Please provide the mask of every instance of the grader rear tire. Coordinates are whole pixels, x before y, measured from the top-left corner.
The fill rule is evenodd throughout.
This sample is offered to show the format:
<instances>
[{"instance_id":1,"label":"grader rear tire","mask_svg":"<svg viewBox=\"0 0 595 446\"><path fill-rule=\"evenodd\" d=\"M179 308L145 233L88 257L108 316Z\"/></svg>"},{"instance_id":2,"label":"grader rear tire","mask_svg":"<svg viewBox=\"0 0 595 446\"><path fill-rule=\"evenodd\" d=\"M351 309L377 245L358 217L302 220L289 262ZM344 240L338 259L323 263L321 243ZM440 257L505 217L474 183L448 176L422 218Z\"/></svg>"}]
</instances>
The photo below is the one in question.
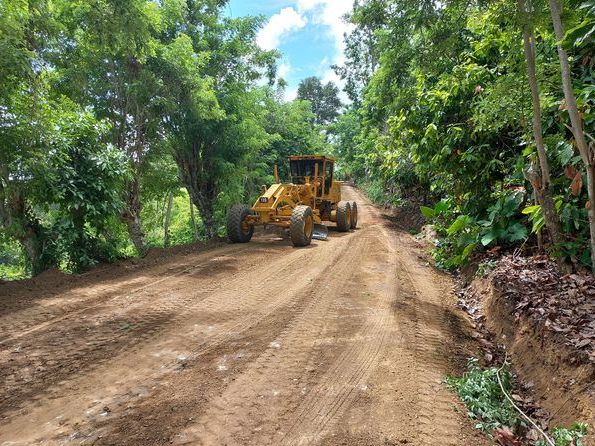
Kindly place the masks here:
<instances>
[{"instance_id":1,"label":"grader rear tire","mask_svg":"<svg viewBox=\"0 0 595 446\"><path fill-rule=\"evenodd\" d=\"M358 220L358 216L357 203L354 201L350 201L351 211L351 229L356 229Z\"/></svg>"},{"instance_id":2,"label":"grader rear tire","mask_svg":"<svg viewBox=\"0 0 595 446\"><path fill-rule=\"evenodd\" d=\"M245 221L246 217L250 214L250 208L243 204L236 204L228 211L226 224L228 239L233 243L245 243L251 240L254 230L254 226L246 224Z\"/></svg>"},{"instance_id":3,"label":"grader rear tire","mask_svg":"<svg viewBox=\"0 0 595 446\"><path fill-rule=\"evenodd\" d=\"M293 245L297 247L310 245L314 228L314 222L312 209L308 206L302 205L298 205L293 211L290 220L290 234Z\"/></svg>"},{"instance_id":4,"label":"grader rear tire","mask_svg":"<svg viewBox=\"0 0 595 446\"><path fill-rule=\"evenodd\" d=\"M340 201L337 205L336 216L336 220L337 228L339 232L348 232L351 228L351 207L349 201Z\"/></svg>"}]
</instances>

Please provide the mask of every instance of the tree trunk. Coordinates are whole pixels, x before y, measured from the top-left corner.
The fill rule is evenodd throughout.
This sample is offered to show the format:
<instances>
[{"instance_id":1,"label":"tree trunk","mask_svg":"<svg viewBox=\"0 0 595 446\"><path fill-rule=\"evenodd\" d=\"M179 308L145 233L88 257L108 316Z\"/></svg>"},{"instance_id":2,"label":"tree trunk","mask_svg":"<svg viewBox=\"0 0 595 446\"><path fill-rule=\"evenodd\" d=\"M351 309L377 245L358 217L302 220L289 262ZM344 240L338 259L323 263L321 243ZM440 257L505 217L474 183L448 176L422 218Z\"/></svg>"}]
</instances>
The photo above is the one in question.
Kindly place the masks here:
<instances>
[{"instance_id":1,"label":"tree trunk","mask_svg":"<svg viewBox=\"0 0 595 446\"><path fill-rule=\"evenodd\" d=\"M559 216L556 211L554 201L551 192L551 180L548 160L543 141L543 136L540 97L535 65L535 52L533 27L530 16L531 12L527 10L526 0L518 0L518 4L522 28L523 44L529 83L532 95L533 109L533 132L539 160L540 173L539 178L534 178L532 182L536 194L537 200L541 205L546 227L550 234L553 244L558 245L566 240L563 233ZM559 266L563 269L567 269L563 264L562 259L559 257Z\"/></svg>"},{"instance_id":2,"label":"tree trunk","mask_svg":"<svg viewBox=\"0 0 595 446\"><path fill-rule=\"evenodd\" d=\"M37 275L47 269L48 265L43 255L44 247L41 236L41 227L36 221L32 220L28 217L29 213L26 206L26 201L24 196L22 190L10 186L8 178L8 173L4 170L1 174L6 176L0 179L0 224L4 229L7 235L18 241L22 248L27 263L33 276ZM3 183L9 186L4 187Z\"/></svg>"},{"instance_id":3,"label":"tree trunk","mask_svg":"<svg viewBox=\"0 0 595 446\"><path fill-rule=\"evenodd\" d=\"M561 43L564 36L564 31L561 19L560 7L556 0L549 0L552 19L556 37L558 41L557 47L561 69L561 74L565 100L571 123L571 129L582 159L586 167L587 173L587 187L590 206L588 211L590 232L591 260L592 269L595 273L595 193L594 174L593 170L594 166L593 154L589 148L583 129L583 125L582 120L579 114L573 88L570 65L568 61L568 56Z\"/></svg>"},{"instance_id":4,"label":"tree trunk","mask_svg":"<svg viewBox=\"0 0 595 446\"><path fill-rule=\"evenodd\" d=\"M182 182L185 186L193 203L197 206L204 226L207 239L213 239L216 235L214 217L214 207L217 196L217 186L215 181L210 178L210 166L205 166L201 157L198 144L194 144L192 151L188 151L174 152L174 157L178 166L179 175Z\"/></svg>"},{"instance_id":5,"label":"tree trunk","mask_svg":"<svg viewBox=\"0 0 595 446\"><path fill-rule=\"evenodd\" d=\"M165 216L164 225L164 247L168 247L170 243L170 236L169 227L171 215L171 211L173 202L173 194L169 191L168 197L167 208Z\"/></svg>"},{"instance_id":6,"label":"tree trunk","mask_svg":"<svg viewBox=\"0 0 595 446\"><path fill-rule=\"evenodd\" d=\"M146 238L144 232L142 228L142 223L140 215L135 215L127 214L123 219L127 227L130 238L139 256L144 257L147 253Z\"/></svg>"},{"instance_id":7,"label":"tree trunk","mask_svg":"<svg viewBox=\"0 0 595 446\"><path fill-rule=\"evenodd\" d=\"M216 234L214 218L214 199L207 197L201 196L198 197L198 206L201 211L201 218L203 222L205 229L205 234L207 239L212 239L216 237Z\"/></svg>"},{"instance_id":8,"label":"tree trunk","mask_svg":"<svg viewBox=\"0 0 595 446\"><path fill-rule=\"evenodd\" d=\"M192 201L192 198L190 196L189 200L191 219L193 230L194 241L197 241L199 237L197 224L196 221L194 209L194 205Z\"/></svg>"},{"instance_id":9,"label":"tree trunk","mask_svg":"<svg viewBox=\"0 0 595 446\"><path fill-rule=\"evenodd\" d=\"M43 248L41 244L39 235L34 228L28 228L25 232L24 236L19 239L20 243L23 248L24 253L31 270L32 275L35 276L46 270L47 266L42 258Z\"/></svg>"},{"instance_id":10,"label":"tree trunk","mask_svg":"<svg viewBox=\"0 0 595 446\"><path fill-rule=\"evenodd\" d=\"M143 257L147 254L146 237L142 225L142 220L141 216L142 204L140 201L140 186L138 177L135 176L135 178L126 184L127 195L126 198L126 207L122 215L122 221L126 224L130 238L134 245L139 256Z\"/></svg>"}]
</instances>

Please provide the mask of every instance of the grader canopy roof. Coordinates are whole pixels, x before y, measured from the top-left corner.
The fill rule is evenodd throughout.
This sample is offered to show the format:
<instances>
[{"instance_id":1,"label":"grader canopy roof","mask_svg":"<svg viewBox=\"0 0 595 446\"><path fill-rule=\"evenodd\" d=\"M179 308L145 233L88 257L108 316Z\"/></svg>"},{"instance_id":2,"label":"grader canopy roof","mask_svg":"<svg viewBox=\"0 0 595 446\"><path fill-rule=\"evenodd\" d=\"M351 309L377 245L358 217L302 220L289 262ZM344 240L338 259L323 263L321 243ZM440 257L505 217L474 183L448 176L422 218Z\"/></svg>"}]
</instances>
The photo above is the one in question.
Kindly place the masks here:
<instances>
[{"instance_id":1,"label":"grader canopy roof","mask_svg":"<svg viewBox=\"0 0 595 446\"><path fill-rule=\"evenodd\" d=\"M329 157L318 155L309 155L305 156L293 156L289 157L290 171L290 175L293 181L301 184L306 177L314 177L316 171L315 167L318 163L318 174L320 177L324 177L328 180L332 178L334 159Z\"/></svg>"},{"instance_id":2,"label":"grader canopy roof","mask_svg":"<svg viewBox=\"0 0 595 446\"><path fill-rule=\"evenodd\" d=\"M291 176L298 176L302 177L309 176L313 177L315 172L315 164L318 163L319 164L318 169L320 175L322 175L323 169L323 160L290 160L290 164Z\"/></svg>"}]
</instances>

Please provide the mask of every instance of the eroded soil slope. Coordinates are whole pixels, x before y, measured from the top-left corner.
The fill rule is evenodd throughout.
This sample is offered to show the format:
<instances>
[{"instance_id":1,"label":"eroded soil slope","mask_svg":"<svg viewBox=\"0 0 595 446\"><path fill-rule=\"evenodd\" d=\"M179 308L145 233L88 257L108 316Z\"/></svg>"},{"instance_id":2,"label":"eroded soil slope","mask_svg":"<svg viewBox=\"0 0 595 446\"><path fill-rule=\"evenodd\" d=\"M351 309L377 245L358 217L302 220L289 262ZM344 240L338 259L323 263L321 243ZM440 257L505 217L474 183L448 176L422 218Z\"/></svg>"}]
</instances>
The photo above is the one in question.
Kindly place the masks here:
<instances>
[{"instance_id":1,"label":"eroded soil slope","mask_svg":"<svg viewBox=\"0 0 595 446\"><path fill-rule=\"evenodd\" d=\"M315 241L307 248L294 249L287 239L260 233L250 244L225 246L162 260L145 268L115 269L46 290L29 284L0 286L0 444L146 444L251 445L283 444L364 445L407 444L423 446L489 444L476 434L460 411L452 410L458 403L441 382L443 375L453 372L467 355L464 320L456 308L450 280L428 267L414 238L397 229L355 189L344 186L344 197L359 201L360 227L351 233L330 232L329 241Z\"/></svg>"}]
</instances>

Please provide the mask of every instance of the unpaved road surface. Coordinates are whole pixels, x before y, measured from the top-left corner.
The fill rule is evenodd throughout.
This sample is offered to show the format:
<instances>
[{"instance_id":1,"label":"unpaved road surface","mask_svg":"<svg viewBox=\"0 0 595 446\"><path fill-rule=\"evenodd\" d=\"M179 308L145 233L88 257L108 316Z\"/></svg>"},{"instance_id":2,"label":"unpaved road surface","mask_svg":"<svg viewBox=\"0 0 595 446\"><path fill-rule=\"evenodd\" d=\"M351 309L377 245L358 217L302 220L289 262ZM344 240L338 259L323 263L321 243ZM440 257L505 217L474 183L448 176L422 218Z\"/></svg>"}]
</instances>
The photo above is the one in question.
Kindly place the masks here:
<instances>
[{"instance_id":1,"label":"unpaved road surface","mask_svg":"<svg viewBox=\"0 0 595 446\"><path fill-rule=\"evenodd\" d=\"M249 244L227 245L167 258L141 268L111 265L83 277L45 285L41 280L0 286L0 445L31 444L102 444L125 445L177 444L218 445L489 445L472 430L455 398L442 383L443 376L458 369L469 351L465 338L465 321L456 309L450 279L429 267L421 254L423 250L410 235L397 229L354 188L343 186L343 195L359 202L360 228L347 234L331 231L328 241L315 241L307 248L294 249L288 239L260 232Z\"/></svg>"}]
</instances>

